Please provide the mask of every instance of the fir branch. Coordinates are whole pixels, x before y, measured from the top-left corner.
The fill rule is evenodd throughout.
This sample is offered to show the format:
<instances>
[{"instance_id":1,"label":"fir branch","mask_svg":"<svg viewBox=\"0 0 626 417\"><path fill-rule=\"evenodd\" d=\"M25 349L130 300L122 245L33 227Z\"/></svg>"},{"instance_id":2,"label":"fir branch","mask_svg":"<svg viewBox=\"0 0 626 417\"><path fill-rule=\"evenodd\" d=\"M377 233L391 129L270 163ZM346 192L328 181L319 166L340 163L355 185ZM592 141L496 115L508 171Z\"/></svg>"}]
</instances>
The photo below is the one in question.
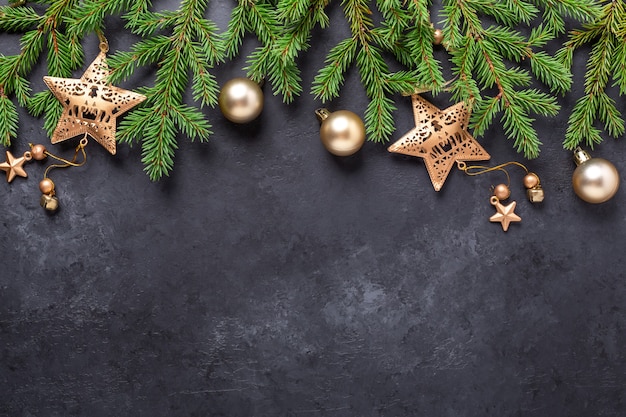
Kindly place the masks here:
<instances>
[{"instance_id":1,"label":"fir branch","mask_svg":"<svg viewBox=\"0 0 626 417\"><path fill-rule=\"evenodd\" d=\"M554 57L539 49L561 32L560 23L564 16L577 17L583 20L592 18L598 10L594 5L581 5L581 0L547 1L520 1L485 2L478 0L446 0L443 7L444 43L451 54L452 70L457 78L450 87L455 100L474 100L474 107L470 123L476 137L484 134L498 113L502 114L500 119L506 136L514 141L514 147L528 158L538 157L541 143L533 127L531 113L552 117L559 110L555 97L530 89L532 75L547 86L554 93L564 93L571 88L571 75L561 56ZM532 29L527 36L515 29L520 25L529 25L542 10L547 23ZM485 14L492 17L499 23L485 28L481 20ZM530 63L530 71L519 67L511 67L509 63L520 63L524 61ZM494 88L495 95L488 94ZM575 5L582 6L575 10Z\"/></svg>"},{"instance_id":2,"label":"fir branch","mask_svg":"<svg viewBox=\"0 0 626 417\"><path fill-rule=\"evenodd\" d=\"M572 31L568 40L557 56L568 68L572 65L574 50L586 44L592 44L591 52L587 61L584 95L576 103L569 118L569 123L563 144L566 149L574 149L583 142L590 147L602 142L601 132L594 125L597 121L602 123L608 135L617 138L625 133L625 123L615 105L615 101L605 93L611 77L619 88L619 95L626 93L626 49L625 45L626 7L622 1L611 1L604 6L601 14L594 22L583 25L581 29Z\"/></svg>"},{"instance_id":3,"label":"fir branch","mask_svg":"<svg viewBox=\"0 0 626 417\"><path fill-rule=\"evenodd\" d=\"M277 18L285 27L281 35L276 40L273 52L275 64L271 68L275 70L270 72L270 78L274 86L275 93L283 96L283 101L289 104L302 90L300 83L300 72L295 62L299 53L308 49L312 30L318 24L323 28L327 27L329 23L328 17L324 10L330 0L298 0L294 1L282 0L277 4Z\"/></svg>"},{"instance_id":4,"label":"fir branch","mask_svg":"<svg viewBox=\"0 0 626 417\"><path fill-rule=\"evenodd\" d=\"M278 62L272 59L272 50L281 27L276 18L276 12L271 3L264 0L255 1L245 0L239 0L238 5L233 8L227 31L222 35L223 41L222 49L227 57L231 58L237 55L246 33L255 33L261 45L247 58L247 76L256 81L260 81L267 77L279 82L281 69Z\"/></svg>"},{"instance_id":5,"label":"fir branch","mask_svg":"<svg viewBox=\"0 0 626 417\"><path fill-rule=\"evenodd\" d=\"M67 17L68 34L79 37L81 37L88 33L95 32L104 32L104 20L107 16L114 15L118 15L127 11L136 4L146 4L147 0L87 0L81 2L80 6L73 10L71 15Z\"/></svg>"},{"instance_id":6,"label":"fir branch","mask_svg":"<svg viewBox=\"0 0 626 417\"><path fill-rule=\"evenodd\" d=\"M281 94L284 102L289 103L302 92L300 73L295 62L298 53L307 49L311 30L317 23L325 27L328 23L328 19L323 10L330 0L300 0L280 1L275 7L273 2L262 0L257 1L242 0L233 8L227 30L223 35L224 43L223 48L227 57L233 57L237 55L246 33L254 33L261 44L247 57L245 69L248 77L255 81L268 80L275 94Z\"/></svg>"},{"instance_id":7,"label":"fir branch","mask_svg":"<svg viewBox=\"0 0 626 417\"><path fill-rule=\"evenodd\" d=\"M41 18L32 7L0 6L0 30L8 32L21 32L29 30L37 26L41 19Z\"/></svg>"},{"instance_id":8,"label":"fir branch","mask_svg":"<svg viewBox=\"0 0 626 417\"><path fill-rule=\"evenodd\" d=\"M325 10L331 0L237 0L226 31L220 36L214 23L204 17L208 0L183 0L176 11L150 11L150 0L41 0L47 7L41 15L31 7L0 7L0 31L23 32L20 54L0 58L0 139L5 142L15 135L17 114L10 97L14 95L21 106L27 104L32 114L46 114L46 130L52 131L62 107L47 90L30 97L28 75L45 50L49 75L67 77L82 64L83 54L80 39L88 33L103 30L106 16L124 13L127 28L142 39L125 52L119 52L108 59L112 70L109 80L114 83L130 77L139 66L158 65L154 85L140 90L149 97L142 107L132 110L120 124L117 138L124 142L142 141L145 169L154 181L172 170L179 131L192 139L206 140L211 128L198 107L216 104L218 88L210 70L226 57L235 58L247 33L255 34L260 44L247 59L247 75L256 81L267 77L275 94L280 94L285 102L290 102L303 91L297 58L308 49L314 28L326 28L329 23ZM590 42L593 46L585 77L585 96L578 101L570 119L566 147L583 137L591 144L601 141L600 132L592 126L598 120L612 137L624 133L624 121L606 91L611 77L622 95L626 90L626 24L623 1L608 2L601 11L595 1L573 0L444 0L442 13L445 49L449 52L454 80L449 86L454 100L468 100L473 104L472 127L480 137L499 115L505 134L514 141L515 148L530 158L538 155L540 145L530 114L552 116L558 109L554 96L530 88L533 77L547 86L554 95L571 89L570 69L575 49ZM311 92L324 102L339 96L347 71L356 66L369 101L364 116L370 140L387 141L394 129L393 112L395 108L391 95L426 87L436 93L445 86L440 63L434 59L433 34L428 0L345 0L341 2L351 35L333 46L313 82ZM589 23L571 34L566 46L553 58L541 48L565 30L566 17ZM394 57L407 71L390 72L387 60ZM197 107L183 103L184 92L190 85ZM541 15L543 24L528 28ZM483 26L484 19L496 24ZM520 33L519 25L529 29ZM372 18L381 15L380 23Z\"/></svg>"},{"instance_id":9,"label":"fir branch","mask_svg":"<svg viewBox=\"0 0 626 417\"><path fill-rule=\"evenodd\" d=\"M328 101L338 96L347 70L355 64L360 74L362 83L370 101L365 111L366 130L370 140L382 142L387 141L395 128L393 114L396 109L393 101L389 96L396 93L410 93L417 87L427 86L434 91L438 91L445 83L439 63L433 56L433 31L426 2L415 0L404 2L396 0L378 0L376 5L383 18L380 26L376 27L372 18L373 12L367 0L346 0L342 2L352 37L343 40L332 48L325 61L325 66L318 71L311 90L316 97ZM391 73L383 56L384 51L390 52L403 64L409 67L410 71Z\"/></svg>"},{"instance_id":10,"label":"fir branch","mask_svg":"<svg viewBox=\"0 0 626 417\"><path fill-rule=\"evenodd\" d=\"M11 101L4 93L3 91L0 91L0 144L8 147L11 143L11 139L17 135L18 123L17 110L15 106Z\"/></svg>"},{"instance_id":11,"label":"fir branch","mask_svg":"<svg viewBox=\"0 0 626 417\"><path fill-rule=\"evenodd\" d=\"M355 59L357 48L357 41L353 38L347 38L332 48L325 61L326 66L319 71L314 80L312 90L313 94L324 102L331 100L339 95L340 89L344 81L344 74Z\"/></svg>"},{"instance_id":12,"label":"fir branch","mask_svg":"<svg viewBox=\"0 0 626 417\"><path fill-rule=\"evenodd\" d=\"M225 55L227 58L231 59L238 55L244 36L249 25L247 17L245 3L240 2L237 6L235 6L231 12L230 18L227 29L222 36Z\"/></svg>"},{"instance_id":13,"label":"fir branch","mask_svg":"<svg viewBox=\"0 0 626 417\"><path fill-rule=\"evenodd\" d=\"M598 17L601 12L601 8L596 1L572 0L532 0L536 5L543 9L543 19L546 30L555 36L565 33L565 17L571 18L584 23L592 21Z\"/></svg>"},{"instance_id":14,"label":"fir branch","mask_svg":"<svg viewBox=\"0 0 626 417\"><path fill-rule=\"evenodd\" d=\"M409 29L403 41L409 50L413 51L411 68L415 68L418 74L416 85L429 85L434 92L438 92L445 82L440 67L440 63L433 57L433 38L434 38L430 16L427 6L427 2L414 0L408 4L409 21L408 22Z\"/></svg>"},{"instance_id":15,"label":"fir branch","mask_svg":"<svg viewBox=\"0 0 626 417\"><path fill-rule=\"evenodd\" d=\"M15 95L20 106L27 106L30 98L30 86L27 78L30 74L35 64L46 49L48 72L51 76L68 77L82 62L82 49L80 45L80 39L76 36L66 34L66 19L77 6L77 0L57 0L48 2L48 6L42 14L29 7L25 7L23 2L17 2L12 6L6 6L0 7L0 30L9 31L24 31L20 41L21 47L19 55L0 56L0 90L3 96ZM19 119L14 106L2 105L0 109L0 120L10 121ZM9 133L1 138L8 145L16 130L8 128L3 131ZM57 102L49 108L46 117L57 113L61 105Z\"/></svg>"},{"instance_id":16,"label":"fir branch","mask_svg":"<svg viewBox=\"0 0 626 417\"><path fill-rule=\"evenodd\" d=\"M136 34L152 33L158 30L170 31L170 35L156 35L135 43L128 52L119 52L108 58L111 69L110 81L120 81L131 75L137 67L155 63L159 65L153 86L139 90L148 97L142 107L132 110L119 125L118 141L130 143L141 140L142 146L142 159L147 173L153 181L169 174L173 167L175 152L178 147L177 138L179 131L191 139L207 140L211 133L210 124L198 108L184 103L183 98L191 77L194 100L200 101L200 106L217 104L218 85L209 70L224 58L223 46L219 41L216 25L203 17L206 11L208 0L183 0L178 10L155 13L141 8L125 15L127 26Z\"/></svg>"},{"instance_id":17,"label":"fir branch","mask_svg":"<svg viewBox=\"0 0 626 417\"><path fill-rule=\"evenodd\" d=\"M63 107L59 105L57 98L53 95L51 91L47 90L34 94L28 102L28 110L33 116L38 117L45 115L44 124L44 130L50 135L54 130L63 111Z\"/></svg>"}]
</instances>

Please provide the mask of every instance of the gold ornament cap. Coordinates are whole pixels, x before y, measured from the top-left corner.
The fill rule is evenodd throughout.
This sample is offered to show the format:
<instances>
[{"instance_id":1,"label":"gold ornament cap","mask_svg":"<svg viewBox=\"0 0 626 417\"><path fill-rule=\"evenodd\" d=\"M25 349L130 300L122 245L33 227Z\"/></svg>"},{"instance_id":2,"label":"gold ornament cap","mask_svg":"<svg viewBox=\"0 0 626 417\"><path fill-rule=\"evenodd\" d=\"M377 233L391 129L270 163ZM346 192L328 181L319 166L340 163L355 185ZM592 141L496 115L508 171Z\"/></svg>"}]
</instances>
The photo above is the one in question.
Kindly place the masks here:
<instances>
[{"instance_id":1,"label":"gold ornament cap","mask_svg":"<svg viewBox=\"0 0 626 417\"><path fill-rule=\"evenodd\" d=\"M580 147L577 147L574 151L574 156L573 154L574 162L575 162L577 166L579 166L583 163L591 159L591 155Z\"/></svg>"}]
</instances>

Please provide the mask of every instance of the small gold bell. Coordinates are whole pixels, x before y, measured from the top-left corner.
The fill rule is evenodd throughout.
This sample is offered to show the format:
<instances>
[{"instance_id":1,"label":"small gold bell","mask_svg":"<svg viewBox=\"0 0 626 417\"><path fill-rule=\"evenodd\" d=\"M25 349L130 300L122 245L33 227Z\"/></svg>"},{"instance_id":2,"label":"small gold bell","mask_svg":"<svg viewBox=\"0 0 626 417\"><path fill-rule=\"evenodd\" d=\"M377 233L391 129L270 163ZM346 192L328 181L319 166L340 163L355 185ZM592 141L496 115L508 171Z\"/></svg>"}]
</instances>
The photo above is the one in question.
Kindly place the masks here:
<instances>
[{"instance_id":1,"label":"small gold bell","mask_svg":"<svg viewBox=\"0 0 626 417\"><path fill-rule=\"evenodd\" d=\"M49 211L55 211L58 209L59 203L58 199L54 196L43 194L41 197L40 201L40 205L45 209Z\"/></svg>"},{"instance_id":2,"label":"small gold bell","mask_svg":"<svg viewBox=\"0 0 626 417\"><path fill-rule=\"evenodd\" d=\"M536 188L530 189L527 190L527 196L530 202L533 203L539 203L543 202L545 196L544 194L544 190L540 187L542 186L536 186Z\"/></svg>"}]
</instances>

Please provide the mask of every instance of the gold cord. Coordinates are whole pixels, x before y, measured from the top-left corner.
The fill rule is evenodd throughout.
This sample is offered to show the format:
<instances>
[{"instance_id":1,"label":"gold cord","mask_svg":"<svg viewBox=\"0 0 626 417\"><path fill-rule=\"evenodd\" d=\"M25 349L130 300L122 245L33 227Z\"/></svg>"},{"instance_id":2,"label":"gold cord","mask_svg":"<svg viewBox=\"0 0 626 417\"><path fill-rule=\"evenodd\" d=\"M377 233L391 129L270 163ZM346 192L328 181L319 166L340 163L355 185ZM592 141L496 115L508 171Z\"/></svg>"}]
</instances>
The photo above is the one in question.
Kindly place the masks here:
<instances>
[{"instance_id":1,"label":"gold cord","mask_svg":"<svg viewBox=\"0 0 626 417\"><path fill-rule=\"evenodd\" d=\"M55 155L45 150L46 155L63 163L64 164L52 164L45 169L44 175L44 179L48 177L49 171L55 168L78 167L82 166L86 163L87 159L85 148L88 144L87 133L85 136L80 142L75 151L74 157L70 160L65 159L61 157ZM83 154L83 158L82 162L76 162L79 152Z\"/></svg>"},{"instance_id":2,"label":"gold cord","mask_svg":"<svg viewBox=\"0 0 626 417\"><path fill-rule=\"evenodd\" d=\"M465 162L461 161L457 161L457 166L460 170L465 172L469 176L474 176L479 175L493 171L498 170L502 170L506 167L512 165L518 166L523 169L526 173L530 173L526 166L518 162L514 161L507 162L493 167L481 166L467 166ZM473 170L481 170L476 172L469 172Z\"/></svg>"},{"instance_id":3,"label":"gold cord","mask_svg":"<svg viewBox=\"0 0 626 417\"><path fill-rule=\"evenodd\" d=\"M471 176L476 176L491 172L498 171L502 171L505 175L507 179L507 186L510 187L511 180L508 171L504 168L511 164L516 164L515 162L511 162L491 167L478 165L474 166L467 166L465 162L461 161L457 161L457 165L458 169L462 170L466 175Z\"/></svg>"},{"instance_id":4,"label":"gold cord","mask_svg":"<svg viewBox=\"0 0 626 417\"><path fill-rule=\"evenodd\" d=\"M471 176L476 176L494 171L499 170L504 172L507 178L508 185L510 186L510 177L505 167L513 165L522 168L528 175L529 171L526 166L518 162L514 161L507 162L496 166L491 167L485 166L468 166L465 162L461 161L457 161L457 166L459 170L463 171L466 175Z\"/></svg>"}]
</instances>

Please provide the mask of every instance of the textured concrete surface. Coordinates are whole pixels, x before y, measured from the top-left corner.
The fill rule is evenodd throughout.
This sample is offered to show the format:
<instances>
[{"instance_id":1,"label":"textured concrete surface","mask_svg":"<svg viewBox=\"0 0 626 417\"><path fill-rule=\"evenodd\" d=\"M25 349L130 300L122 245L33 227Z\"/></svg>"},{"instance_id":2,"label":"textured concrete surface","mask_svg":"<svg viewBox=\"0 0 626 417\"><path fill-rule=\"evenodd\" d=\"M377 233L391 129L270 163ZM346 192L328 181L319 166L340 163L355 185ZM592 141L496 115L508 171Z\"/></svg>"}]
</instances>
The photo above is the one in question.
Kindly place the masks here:
<instances>
[{"instance_id":1,"label":"textured concrete surface","mask_svg":"<svg viewBox=\"0 0 626 417\"><path fill-rule=\"evenodd\" d=\"M560 99L564 109L556 119L537 118L543 146L541 157L527 165L541 177L547 201L533 207L524 196L521 171L511 170L513 195L522 223L512 224L507 234L488 220L495 210L489 203L490 186L504 180L497 174L470 179L454 169L441 193L434 193L421 160L387 153L384 145L369 143L354 158L334 158L320 145L314 109L321 105L306 94L289 106L267 93L265 110L259 120L245 127L226 122L215 108L206 111L215 133L208 144L191 143L182 137L172 176L154 184L142 172L139 147L119 146L115 158L93 143L86 167L53 172L63 210L48 217L38 205L38 182L45 166L28 164L29 178L0 185L0 416L259 416L468 416L624 416L626 383L624 246L626 187L610 202L595 206L580 201L571 190L572 156L561 148L569 110L581 93L585 56L578 54L575 91ZM301 61L306 90L328 50L346 30L335 24L332 31L318 32L312 49ZM355 71L347 79L343 97L328 105L331 110L344 108L363 114L366 103ZM493 164L519 158L497 126L479 141L491 153ZM22 153L28 142L48 143L40 120L23 115L13 153ZM626 172L626 147L621 141L607 140L593 154L612 160L621 172ZM410 99L398 96L394 140L412 127ZM133 39L112 19L108 33L112 50L127 49ZM215 70L220 83L243 74L244 57ZM130 89L151 81L150 70L138 73L122 86ZM210 13L223 25L229 8L217 1ZM1 35L0 46L6 54L16 49L16 37ZM444 93L433 101L442 108L450 104ZM53 146L56 152L70 154L71 144ZM341 20L338 4L332 9L333 23ZM86 41L95 57L97 39ZM255 41L249 37L244 47L250 51Z\"/></svg>"}]
</instances>

